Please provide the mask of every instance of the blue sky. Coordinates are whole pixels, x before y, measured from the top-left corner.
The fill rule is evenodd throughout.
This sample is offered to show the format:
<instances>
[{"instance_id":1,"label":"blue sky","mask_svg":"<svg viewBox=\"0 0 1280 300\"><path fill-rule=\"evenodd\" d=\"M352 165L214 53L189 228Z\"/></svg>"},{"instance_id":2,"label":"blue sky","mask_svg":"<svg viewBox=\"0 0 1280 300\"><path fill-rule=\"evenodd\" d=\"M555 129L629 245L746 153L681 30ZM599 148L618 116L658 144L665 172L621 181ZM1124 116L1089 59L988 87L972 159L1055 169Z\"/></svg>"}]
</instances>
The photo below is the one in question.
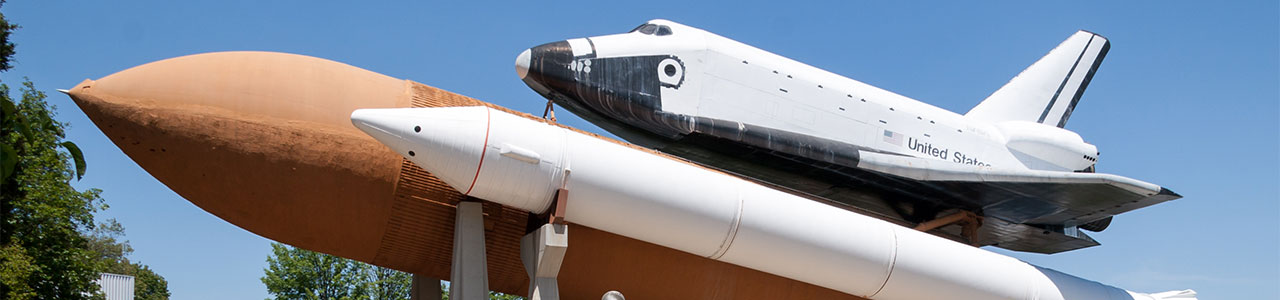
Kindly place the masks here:
<instances>
[{"instance_id":1,"label":"blue sky","mask_svg":"<svg viewBox=\"0 0 1280 300\"><path fill-rule=\"evenodd\" d=\"M1093 235L1103 246L1052 255L1024 254L992 249L1038 265L1139 292L1195 288L1205 299L1280 298L1280 112L1280 9L1275 1L1158 1L926 3L871 2L797 3L782 1L736 1L695 4L653 1L556 3L456 1L360 4L312 1L15 1L4 4L4 16L22 26L12 37L17 44L16 68L0 76L11 87L27 76L48 93L62 120L71 124L68 136L86 150L89 172L76 186L101 188L111 208L100 216L118 218L136 251L131 258L150 265L168 279L175 299L260 299L268 296L260 280L270 242L225 222L182 199L146 173L111 143L68 98L53 91L152 61L203 52L245 50L290 52L335 60L391 76L421 82L525 112L540 112L545 102L516 78L513 58L525 48L555 40L623 32L649 19L662 18L685 23L959 113L967 110L1079 28L1094 31L1111 39L1111 50L1067 126L1101 149L1100 170L1165 185L1186 198L1120 215L1107 231ZM562 112L561 122L600 133L600 129Z\"/></svg>"}]
</instances>

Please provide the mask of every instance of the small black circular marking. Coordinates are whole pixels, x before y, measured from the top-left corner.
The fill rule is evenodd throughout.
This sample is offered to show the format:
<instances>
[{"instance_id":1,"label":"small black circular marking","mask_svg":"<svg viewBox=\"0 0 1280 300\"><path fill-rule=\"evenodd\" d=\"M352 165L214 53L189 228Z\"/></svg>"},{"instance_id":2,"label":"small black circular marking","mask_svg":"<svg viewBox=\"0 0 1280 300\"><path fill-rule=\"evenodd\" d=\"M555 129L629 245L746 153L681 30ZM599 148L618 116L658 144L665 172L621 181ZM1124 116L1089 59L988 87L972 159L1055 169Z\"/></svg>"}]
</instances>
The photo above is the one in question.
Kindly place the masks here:
<instances>
[{"instance_id":1,"label":"small black circular marking","mask_svg":"<svg viewBox=\"0 0 1280 300\"><path fill-rule=\"evenodd\" d=\"M414 132L419 132L421 131L421 127L419 126L415 126L414 128Z\"/></svg>"},{"instance_id":2,"label":"small black circular marking","mask_svg":"<svg viewBox=\"0 0 1280 300\"><path fill-rule=\"evenodd\" d=\"M675 66L676 65L670 64L666 66L665 65L664 71L667 76L673 76L676 74L677 70Z\"/></svg>"},{"instance_id":3,"label":"small black circular marking","mask_svg":"<svg viewBox=\"0 0 1280 300\"><path fill-rule=\"evenodd\" d=\"M409 156L415 156L415 152L413 151L408 151Z\"/></svg>"}]
</instances>

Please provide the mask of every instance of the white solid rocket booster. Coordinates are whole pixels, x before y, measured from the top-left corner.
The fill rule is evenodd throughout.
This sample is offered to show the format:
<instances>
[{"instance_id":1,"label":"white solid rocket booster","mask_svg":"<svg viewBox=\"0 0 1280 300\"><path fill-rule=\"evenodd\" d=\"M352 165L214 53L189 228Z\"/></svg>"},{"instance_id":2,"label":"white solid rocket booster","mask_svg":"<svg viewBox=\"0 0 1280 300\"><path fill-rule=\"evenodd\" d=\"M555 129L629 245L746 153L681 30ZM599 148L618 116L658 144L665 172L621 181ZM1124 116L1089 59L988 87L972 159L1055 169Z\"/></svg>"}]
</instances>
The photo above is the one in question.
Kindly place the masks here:
<instances>
[{"instance_id":1,"label":"white solid rocket booster","mask_svg":"<svg viewBox=\"0 0 1280 300\"><path fill-rule=\"evenodd\" d=\"M536 213L549 209L555 189L566 188L572 197L564 216L570 222L863 297L883 299L1195 299L1194 291L1180 291L1150 294L1132 292L1039 267L1008 257L799 197L706 168L490 108L477 106L461 107L382 109L357 109L351 116L354 125L458 190L471 196Z\"/></svg>"}]
</instances>

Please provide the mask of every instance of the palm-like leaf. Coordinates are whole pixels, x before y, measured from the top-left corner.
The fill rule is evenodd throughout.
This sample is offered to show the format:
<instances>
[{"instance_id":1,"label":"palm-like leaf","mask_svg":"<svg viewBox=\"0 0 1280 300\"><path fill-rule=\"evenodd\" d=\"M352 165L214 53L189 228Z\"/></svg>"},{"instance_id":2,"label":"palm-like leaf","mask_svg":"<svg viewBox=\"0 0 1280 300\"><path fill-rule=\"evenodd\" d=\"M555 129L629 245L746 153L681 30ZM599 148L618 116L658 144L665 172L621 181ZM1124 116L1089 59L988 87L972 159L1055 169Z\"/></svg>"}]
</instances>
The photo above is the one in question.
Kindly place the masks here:
<instances>
[{"instance_id":1,"label":"palm-like leaf","mask_svg":"<svg viewBox=\"0 0 1280 300\"><path fill-rule=\"evenodd\" d=\"M87 168L85 160L82 152L78 146L72 142L68 141L63 141L60 145L67 149L73 159L75 165L76 173L77 180L81 179Z\"/></svg>"}]
</instances>

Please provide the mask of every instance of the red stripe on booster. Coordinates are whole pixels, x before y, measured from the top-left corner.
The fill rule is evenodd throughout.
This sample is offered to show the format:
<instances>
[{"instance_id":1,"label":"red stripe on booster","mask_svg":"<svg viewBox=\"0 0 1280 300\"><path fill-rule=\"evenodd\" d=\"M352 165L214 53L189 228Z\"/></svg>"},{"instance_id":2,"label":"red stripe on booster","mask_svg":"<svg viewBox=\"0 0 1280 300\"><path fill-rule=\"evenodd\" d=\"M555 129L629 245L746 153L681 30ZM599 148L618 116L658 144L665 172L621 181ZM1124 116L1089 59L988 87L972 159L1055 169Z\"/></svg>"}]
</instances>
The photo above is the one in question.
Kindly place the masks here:
<instances>
[{"instance_id":1,"label":"red stripe on booster","mask_svg":"<svg viewBox=\"0 0 1280 300\"><path fill-rule=\"evenodd\" d=\"M484 158L487 151L487 147L489 136L489 130L491 122L490 115L491 108L486 107L486 127L484 143L479 161L475 175L473 178L473 181L468 189L463 195L469 195L476 183L478 179L479 173L483 165Z\"/></svg>"}]
</instances>

